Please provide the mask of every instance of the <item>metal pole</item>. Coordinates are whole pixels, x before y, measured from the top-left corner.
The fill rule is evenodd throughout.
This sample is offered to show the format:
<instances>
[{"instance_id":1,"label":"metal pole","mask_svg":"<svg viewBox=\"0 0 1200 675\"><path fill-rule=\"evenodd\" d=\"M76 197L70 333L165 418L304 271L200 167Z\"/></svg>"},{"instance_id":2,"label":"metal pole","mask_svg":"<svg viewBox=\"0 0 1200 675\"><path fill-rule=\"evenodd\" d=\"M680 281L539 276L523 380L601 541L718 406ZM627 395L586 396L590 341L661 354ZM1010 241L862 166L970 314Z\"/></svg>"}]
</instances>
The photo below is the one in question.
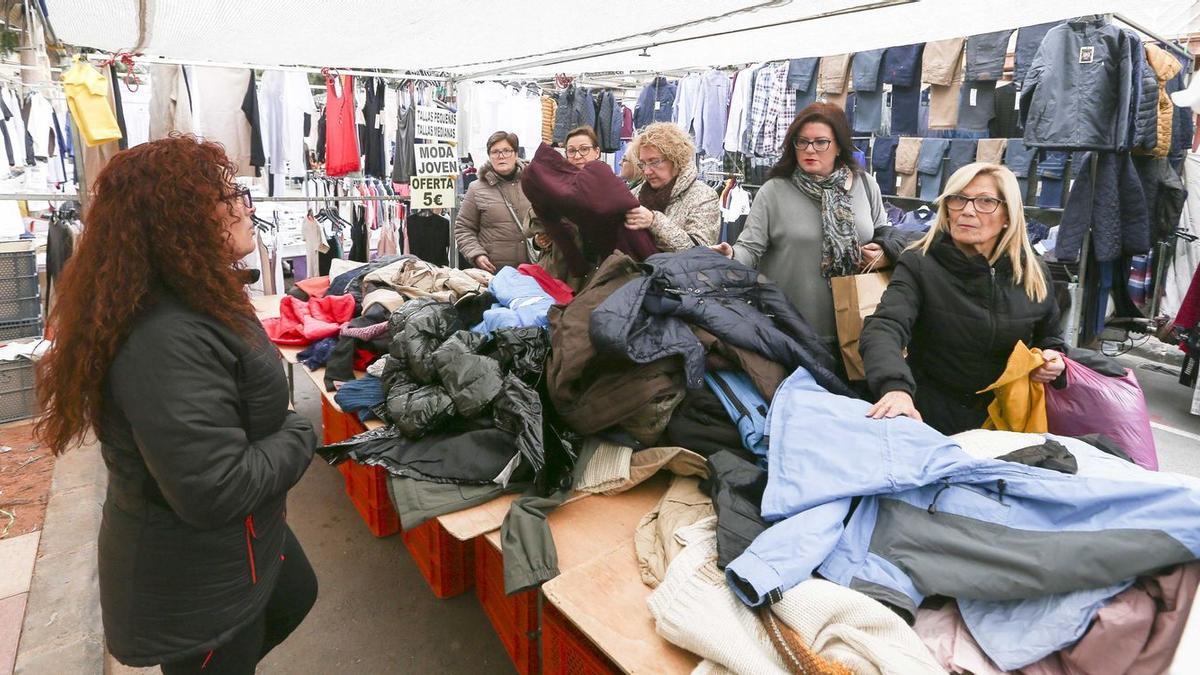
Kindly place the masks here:
<instances>
[{"instance_id":1,"label":"metal pole","mask_svg":"<svg viewBox=\"0 0 1200 675\"><path fill-rule=\"evenodd\" d=\"M311 73L322 73L322 68L303 66L291 66L234 62L202 61L150 56L141 57L138 63L148 65L157 64L190 65L203 67L247 68L245 69L284 71ZM365 70L330 68L340 74L398 80L413 80L439 82L448 80L447 76L433 76L399 72L378 72ZM103 54L90 54L86 57L92 61L104 61L109 58Z\"/></svg>"}]
</instances>

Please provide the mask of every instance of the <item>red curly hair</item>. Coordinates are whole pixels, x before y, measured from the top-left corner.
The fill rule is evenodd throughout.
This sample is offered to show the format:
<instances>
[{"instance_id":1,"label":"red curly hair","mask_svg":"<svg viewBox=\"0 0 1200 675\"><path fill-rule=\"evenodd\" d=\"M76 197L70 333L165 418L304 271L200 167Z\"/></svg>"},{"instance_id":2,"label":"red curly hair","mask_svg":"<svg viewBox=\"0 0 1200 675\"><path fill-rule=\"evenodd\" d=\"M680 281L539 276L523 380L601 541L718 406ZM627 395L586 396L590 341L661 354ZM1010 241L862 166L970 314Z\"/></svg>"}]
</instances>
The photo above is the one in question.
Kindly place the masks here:
<instances>
[{"instance_id":1,"label":"red curly hair","mask_svg":"<svg viewBox=\"0 0 1200 675\"><path fill-rule=\"evenodd\" d=\"M227 245L224 213L232 214L240 198L233 180L235 168L220 145L190 136L174 136L136 146L113 157L96 179L93 196L83 218L85 229L57 285L57 300L49 318L55 344L38 364L38 392L43 414L36 426L36 435L57 455L82 442L88 429L100 421L107 370L140 314L152 304L154 290L166 290L192 309L205 313L238 332L246 335L253 310L243 286L244 272Z\"/></svg>"}]
</instances>

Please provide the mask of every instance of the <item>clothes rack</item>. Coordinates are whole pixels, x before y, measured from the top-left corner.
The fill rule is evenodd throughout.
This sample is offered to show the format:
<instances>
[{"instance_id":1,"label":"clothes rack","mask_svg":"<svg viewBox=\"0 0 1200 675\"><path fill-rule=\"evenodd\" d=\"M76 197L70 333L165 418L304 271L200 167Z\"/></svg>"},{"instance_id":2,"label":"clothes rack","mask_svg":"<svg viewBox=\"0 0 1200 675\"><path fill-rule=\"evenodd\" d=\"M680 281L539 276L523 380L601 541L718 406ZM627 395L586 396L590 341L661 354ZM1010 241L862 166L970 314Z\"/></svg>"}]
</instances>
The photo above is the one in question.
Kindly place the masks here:
<instances>
[{"instance_id":1,"label":"clothes rack","mask_svg":"<svg viewBox=\"0 0 1200 675\"><path fill-rule=\"evenodd\" d=\"M138 65L164 64L169 65L188 65L202 67L243 68L247 69L300 72L321 74L322 68L303 66L290 66L233 62L201 61L160 57L139 57ZM339 75L349 75L359 77L372 77L395 80L411 80L437 82L446 82L452 79L446 75L428 75L421 73L387 72L377 72L365 70L330 68ZM88 61L104 61L111 57L104 54L88 54Z\"/></svg>"}]
</instances>

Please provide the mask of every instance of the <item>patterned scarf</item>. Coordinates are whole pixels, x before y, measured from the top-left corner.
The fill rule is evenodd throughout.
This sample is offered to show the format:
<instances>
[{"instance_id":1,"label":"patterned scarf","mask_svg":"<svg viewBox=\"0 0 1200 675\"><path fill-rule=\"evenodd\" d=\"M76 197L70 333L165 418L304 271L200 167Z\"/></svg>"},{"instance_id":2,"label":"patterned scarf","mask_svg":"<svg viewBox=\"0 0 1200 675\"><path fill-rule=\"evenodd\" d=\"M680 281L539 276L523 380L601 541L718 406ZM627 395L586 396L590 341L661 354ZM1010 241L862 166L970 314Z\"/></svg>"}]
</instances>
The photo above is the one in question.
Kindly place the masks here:
<instances>
[{"instance_id":1,"label":"patterned scarf","mask_svg":"<svg viewBox=\"0 0 1200 675\"><path fill-rule=\"evenodd\" d=\"M797 167L792 177L792 182L797 188L820 206L823 238L821 267L823 276L827 278L857 274L861 260L860 244L856 232L851 198L847 184L851 171L843 165L825 178L814 177Z\"/></svg>"}]
</instances>

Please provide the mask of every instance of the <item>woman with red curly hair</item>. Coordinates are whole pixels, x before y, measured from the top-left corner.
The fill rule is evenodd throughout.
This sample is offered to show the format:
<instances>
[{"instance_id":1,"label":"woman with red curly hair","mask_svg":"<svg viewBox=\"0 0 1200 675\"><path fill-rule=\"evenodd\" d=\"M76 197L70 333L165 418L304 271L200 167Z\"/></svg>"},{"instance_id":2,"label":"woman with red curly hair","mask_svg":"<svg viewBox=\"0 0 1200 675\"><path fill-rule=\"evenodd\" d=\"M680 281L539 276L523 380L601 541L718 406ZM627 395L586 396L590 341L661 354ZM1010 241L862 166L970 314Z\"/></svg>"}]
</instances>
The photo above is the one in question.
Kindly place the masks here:
<instances>
[{"instance_id":1,"label":"woman with red curly hair","mask_svg":"<svg viewBox=\"0 0 1200 675\"><path fill-rule=\"evenodd\" d=\"M288 388L278 355L256 320L244 288L246 273L238 261L255 248L251 196L234 183L235 168L219 145L180 135L144 144L116 155L98 176L77 251L64 270L53 314L54 346L39 365L39 392L45 410L36 430L57 455L80 443L93 428L110 476L99 537L99 575L103 621L109 652L130 666L161 665L163 673L253 673L257 662L299 625L316 599L316 576L285 520L286 494L308 468L317 441L311 423L288 408Z\"/></svg>"}]
</instances>

